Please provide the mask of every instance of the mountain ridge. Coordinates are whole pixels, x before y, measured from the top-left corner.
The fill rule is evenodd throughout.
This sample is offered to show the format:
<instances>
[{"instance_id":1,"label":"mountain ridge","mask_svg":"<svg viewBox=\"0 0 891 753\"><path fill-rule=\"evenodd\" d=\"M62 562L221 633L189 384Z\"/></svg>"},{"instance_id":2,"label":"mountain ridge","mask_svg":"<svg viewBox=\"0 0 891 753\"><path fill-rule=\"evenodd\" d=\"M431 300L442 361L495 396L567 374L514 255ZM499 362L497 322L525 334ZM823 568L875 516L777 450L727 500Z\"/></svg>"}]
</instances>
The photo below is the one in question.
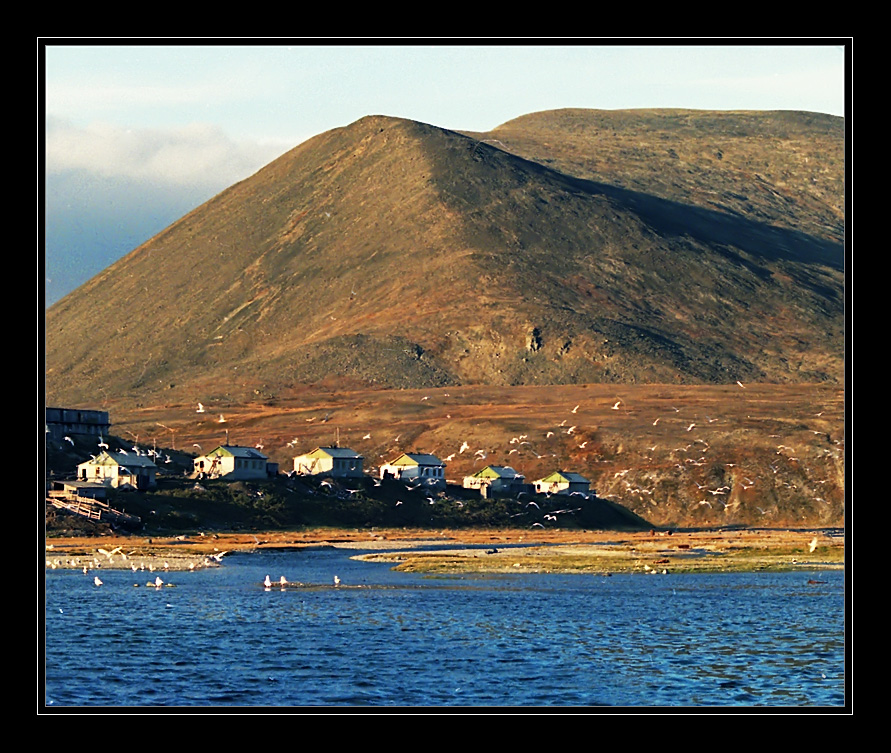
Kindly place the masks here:
<instances>
[{"instance_id":1,"label":"mountain ridge","mask_svg":"<svg viewBox=\"0 0 891 753\"><path fill-rule=\"evenodd\" d=\"M772 201L746 214L737 204L679 203L663 191L642 192L643 176L608 175L580 163L581 143L544 155L543 120L560 136L567 116L578 126L585 113L572 110L523 116L484 134L460 133L405 119L374 115L311 138L200 206L47 310L47 394L57 403L78 404L103 391L149 399L160 391L193 391L210 381L263 382L271 392L335 375L382 387L610 382L842 381L844 365L844 249L826 204L779 223L770 213L788 204L752 183ZM821 126L813 137L819 144L838 122L785 114L801 131L811 119ZM695 119L726 117L683 110L685 128ZM588 111L588 131L606 117L602 111ZM659 146L683 153L683 139ZM740 157L729 154L710 160L727 165ZM689 200L689 187L676 194Z\"/></svg>"}]
</instances>

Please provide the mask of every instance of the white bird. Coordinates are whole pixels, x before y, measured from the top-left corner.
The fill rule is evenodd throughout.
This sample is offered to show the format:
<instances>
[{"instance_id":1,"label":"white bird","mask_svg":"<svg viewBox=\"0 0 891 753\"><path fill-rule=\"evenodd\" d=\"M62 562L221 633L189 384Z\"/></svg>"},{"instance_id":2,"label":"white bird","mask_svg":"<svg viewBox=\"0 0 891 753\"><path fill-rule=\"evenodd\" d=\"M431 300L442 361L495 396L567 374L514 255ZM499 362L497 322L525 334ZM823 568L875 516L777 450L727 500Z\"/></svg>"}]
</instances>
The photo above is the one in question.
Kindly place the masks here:
<instances>
[{"instance_id":1,"label":"white bird","mask_svg":"<svg viewBox=\"0 0 891 753\"><path fill-rule=\"evenodd\" d=\"M686 429L686 431L690 431L695 427L695 423L691 423Z\"/></svg>"},{"instance_id":2,"label":"white bird","mask_svg":"<svg viewBox=\"0 0 891 753\"><path fill-rule=\"evenodd\" d=\"M99 439L98 448L108 449L109 445L103 441L103 438L100 434Z\"/></svg>"},{"instance_id":3,"label":"white bird","mask_svg":"<svg viewBox=\"0 0 891 753\"><path fill-rule=\"evenodd\" d=\"M817 537L814 537L809 544L809 552L812 553L814 552L818 544L818 540Z\"/></svg>"},{"instance_id":4,"label":"white bird","mask_svg":"<svg viewBox=\"0 0 891 753\"><path fill-rule=\"evenodd\" d=\"M202 403L198 401L198 407L196 411L198 413L204 413L205 409Z\"/></svg>"},{"instance_id":5,"label":"white bird","mask_svg":"<svg viewBox=\"0 0 891 753\"><path fill-rule=\"evenodd\" d=\"M363 436L363 438L364 440L371 439L371 435L372 434L368 433Z\"/></svg>"},{"instance_id":6,"label":"white bird","mask_svg":"<svg viewBox=\"0 0 891 753\"><path fill-rule=\"evenodd\" d=\"M621 400L620 400L616 402L612 407L613 410L618 410L621 403Z\"/></svg>"},{"instance_id":7,"label":"white bird","mask_svg":"<svg viewBox=\"0 0 891 753\"><path fill-rule=\"evenodd\" d=\"M469 444L465 441L464 441L461 446L459 453L463 453L465 451L469 449Z\"/></svg>"},{"instance_id":8,"label":"white bird","mask_svg":"<svg viewBox=\"0 0 891 753\"><path fill-rule=\"evenodd\" d=\"M572 410L571 412L574 414L578 412L577 411L580 406L581 405L576 405Z\"/></svg>"},{"instance_id":9,"label":"white bird","mask_svg":"<svg viewBox=\"0 0 891 753\"><path fill-rule=\"evenodd\" d=\"M745 388L741 381L737 380L736 384L740 386L741 388Z\"/></svg>"},{"instance_id":10,"label":"white bird","mask_svg":"<svg viewBox=\"0 0 891 753\"><path fill-rule=\"evenodd\" d=\"M339 586L341 582L341 579L336 575L334 575L334 584L335 586Z\"/></svg>"},{"instance_id":11,"label":"white bird","mask_svg":"<svg viewBox=\"0 0 891 753\"><path fill-rule=\"evenodd\" d=\"M550 438L550 437L555 435L555 432L551 431L548 431L546 434L546 438Z\"/></svg>"},{"instance_id":12,"label":"white bird","mask_svg":"<svg viewBox=\"0 0 891 753\"><path fill-rule=\"evenodd\" d=\"M218 421L220 423L225 423L226 421L226 420L223 415L224 414L220 414Z\"/></svg>"},{"instance_id":13,"label":"white bird","mask_svg":"<svg viewBox=\"0 0 891 753\"><path fill-rule=\"evenodd\" d=\"M660 419L661 418L656 418L653 423L652 425L655 426L657 425Z\"/></svg>"},{"instance_id":14,"label":"white bird","mask_svg":"<svg viewBox=\"0 0 891 753\"><path fill-rule=\"evenodd\" d=\"M288 584L288 582L285 576L283 574L280 578L280 585L284 586Z\"/></svg>"},{"instance_id":15,"label":"white bird","mask_svg":"<svg viewBox=\"0 0 891 753\"><path fill-rule=\"evenodd\" d=\"M270 578L267 574L264 581L264 586L269 589L272 585L271 579Z\"/></svg>"},{"instance_id":16,"label":"white bird","mask_svg":"<svg viewBox=\"0 0 891 753\"><path fill-rule=\"evenodd\" d=\"M164 583L160 576L157 576L154 582L154 586L159 589Z\"/></svg>"},{"instance_id":17,"label":"white bird","mask_svg":"<svg viewBox=\"0 0 891 753\"><path fill-rule=\"evenodd\" d=\"M73 439L69 436L65 436L63 439L68 442L74 445L74 443Z\"/></svg>"},{"instance_id":18,"label":"white bird","mask_svg":"<svg viewBox=\"0 0 891 753\"><path fill-rule=\"evenodd\" d=\"M96 576L94 578L94 583L96 586L100 586L104 584L103 583L99 578L100 577Z\"/></svg>"}]
</instances>

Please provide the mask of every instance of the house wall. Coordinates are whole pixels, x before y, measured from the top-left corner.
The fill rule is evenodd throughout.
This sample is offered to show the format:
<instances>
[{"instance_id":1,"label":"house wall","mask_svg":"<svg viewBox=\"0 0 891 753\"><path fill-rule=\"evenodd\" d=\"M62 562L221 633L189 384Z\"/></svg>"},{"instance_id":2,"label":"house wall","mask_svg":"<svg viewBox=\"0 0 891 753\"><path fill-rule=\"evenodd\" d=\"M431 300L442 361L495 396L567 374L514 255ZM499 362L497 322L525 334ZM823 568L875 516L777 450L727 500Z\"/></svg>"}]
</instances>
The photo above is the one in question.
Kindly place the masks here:
<instances>
[{"instance_id":1,"label":"house wall","mask_svg":"<svg viewBox=\"0 0 891 753\"><path fill-rule=\"evenodd\" d=\"M129 484L138 489L150 488L156 486L156 470L151 468L138 468L128 469L115 464L97 465L87 463L78 466L78 476L80 480L99 483L116 488Z\"/></svg>"},{"instance_id":2,"label":"house wall","mask_svg":"<svg viewBox=\"0 0 891 753\"><path fill-rule=\"evenodd\" d=\"M444 470L441 466L399 466L384 464L380 467L380 478L385 478L387 474L398 479L403 480L436 481L438 485L445 485Z\"/></svg>"},{"instance_id":3,"label":"house wall","mask_svg":"<svg viewBox=\"0 0 891 753\"><path fill-rule=\"evenodd\" d=\"M332 469L332 458L317 458L304 455L295 457L294 462L294 470L300 475L313 475L326 473L330 473Z\"/></svg>"},{"instance_id":4,"label":"house wall","mask_svg":"<svg viewBox=\"0 0 891 753\"><path fill-rule=\"evenodd\" d=\"M266 461L262 459L248 459L236 457L227 459L231 468L225 475L229 478L236 479L257 479L266 477Z\"/></svg>"}]
</instances>

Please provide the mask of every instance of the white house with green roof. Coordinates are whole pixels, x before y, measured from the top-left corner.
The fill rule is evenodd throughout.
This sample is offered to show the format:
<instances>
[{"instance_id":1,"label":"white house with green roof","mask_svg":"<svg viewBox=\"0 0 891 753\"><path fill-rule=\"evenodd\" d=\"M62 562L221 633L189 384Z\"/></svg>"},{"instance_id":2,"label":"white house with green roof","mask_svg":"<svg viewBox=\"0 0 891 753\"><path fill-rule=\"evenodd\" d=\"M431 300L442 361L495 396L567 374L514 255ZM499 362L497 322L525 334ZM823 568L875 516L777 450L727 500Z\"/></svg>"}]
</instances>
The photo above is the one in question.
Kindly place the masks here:
<instances>
[{"instance_id":1,"label":"white house with green roof","mask_svg":"<svg viewBox=\"0 0 891 753\"><path fill-rule=\"evenodd\" d=\"M210 452L194 459L193 464L195 476L211 478L224 478L232 480L264 479L269 475L268 462L268 457L255 448L227 445L221 445Z\"/></svg>"},{"instance_id":2,"label":"white house with green roof","mask_svg":"<svg viewBox=\"0 0 891 753\"><path fill-rule=\"evenodd\" d=\"M533 482L536 492L540 493L557 494L571 494L577 492L588 495L590 487L590 481L577 473L562 471L556 471L546 476Z\"/></svg>"},{"instance_id":3,"label":"white house with green roof","mask_svg":"<svg viewBox=\"0 0 891 753\"><path fill-rule=\"evenodd\" d=\"M125 452L112 452L104 451L91 459L77 466L78 480L97 483L116 488L129 486L139 490L152 488L156 486L157 466L148 456Z\"/></svg>"},{"instance_id":4,"label":"white house with green roof","mask_svg":"<svg viewBox=\"0 0 891 753\"><path fill-rule=\"evenodd\" d=\"M509 466L490 465L469 476L465 476L463 480L463 488L478 489L482 497L487 497L497 494L511 494L520 490L525 482L525 476Z\"/></svg>"},{"instance_id":5,"label":"white house with green roof","mask_svg":"<svg viewBox=\"0 0 891 753\"><path fill-rule=\"evenodd\" d=\"M309 452L294 458L294 471L299 475L324 475L341 478L363 477L364 473L363 463L364 459L362 455L348 448L332 447L319 447Z\"/></svg>"},{"instance_id":6,"label":"white house with green roof","mask_svg":"<svg viewBox=\"0 0 891 753\"><path fill-rule=\"evenodd\" d=\"M404 453L395 459L387 463L382 464L379 471L381 479L389 478L407 481L413 481L426 484L430 486L445 487L445 463L437 457L431 454L415 453Z\"/></svg>"}]
</instances>

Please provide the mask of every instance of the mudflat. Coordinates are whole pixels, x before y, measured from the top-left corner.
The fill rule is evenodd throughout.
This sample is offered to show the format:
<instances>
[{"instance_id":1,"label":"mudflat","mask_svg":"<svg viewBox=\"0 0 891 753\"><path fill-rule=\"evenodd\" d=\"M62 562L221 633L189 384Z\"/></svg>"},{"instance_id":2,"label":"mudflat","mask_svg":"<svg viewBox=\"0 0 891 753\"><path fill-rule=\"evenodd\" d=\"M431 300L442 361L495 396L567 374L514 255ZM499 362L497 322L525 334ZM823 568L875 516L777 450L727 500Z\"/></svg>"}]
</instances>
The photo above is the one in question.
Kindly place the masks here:
<instances>
[{"instance_id":1,"label":"mudflat","mask_svg":"<svg viewBox=\"0 0 891 753\"><path fill-rule=\"evenodd\" d=\"M391 562L396 569L420 572L592 572L604 574L635 572L658 574L692 572L808 570L845 569L845 544L844 529L760 529L740 528L642 532L493 529L456 530L390 529L324 529L246 533L205 533L171 537L105 536L99 537L49 538L45 540L46 567L78 569L188 570L224 566L226 555L238 551L330 546L357 550L357 558ZM424 548L435 543L436 550Z\"/></svg>"}]
</instances>

